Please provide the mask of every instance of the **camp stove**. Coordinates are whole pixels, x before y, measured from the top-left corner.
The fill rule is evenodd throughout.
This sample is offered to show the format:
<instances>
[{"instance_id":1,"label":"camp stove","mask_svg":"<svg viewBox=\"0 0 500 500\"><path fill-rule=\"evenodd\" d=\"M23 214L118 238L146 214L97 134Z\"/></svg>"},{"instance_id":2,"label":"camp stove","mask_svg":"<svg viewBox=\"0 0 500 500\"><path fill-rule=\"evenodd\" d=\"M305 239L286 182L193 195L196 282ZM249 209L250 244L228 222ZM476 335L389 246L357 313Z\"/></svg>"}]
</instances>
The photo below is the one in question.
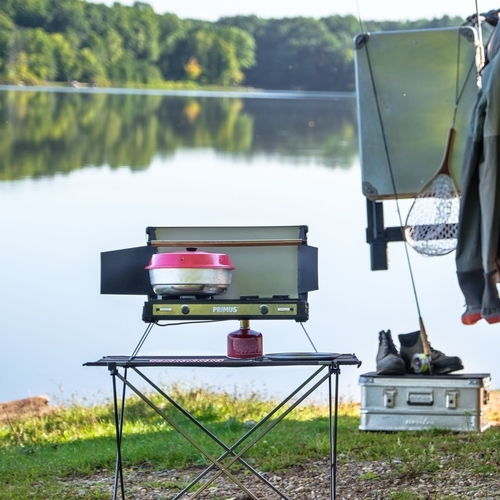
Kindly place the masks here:
<instances>
[{"instance_id":1,"label":"camp stove","mask_svg":"<svg viewBox=\"0 0 500 500\"><path fill-rule=\"evenodd\" d=\"M229 227L146 227L147 245L140 247L101 253L101 294L123 294L146 295L142 317L145 322L152 323L173 320L189 321L204 320L294 320L302 323L309 318L308 292L318 289L318 249L307 244L308 226ZM204 284L198 288L191 283L187 286L178 283L152 286L150 272L155 261L178 262L183 276L196 275L191 281L198 279L200 274L207 274L207 267L230 268L232 272L230 283L224 283L223 287ZM202 258L203 264L187 264L199 254ZM216 259L224 264L205 264L206 259Z\"/></svg>"}]
</instances>

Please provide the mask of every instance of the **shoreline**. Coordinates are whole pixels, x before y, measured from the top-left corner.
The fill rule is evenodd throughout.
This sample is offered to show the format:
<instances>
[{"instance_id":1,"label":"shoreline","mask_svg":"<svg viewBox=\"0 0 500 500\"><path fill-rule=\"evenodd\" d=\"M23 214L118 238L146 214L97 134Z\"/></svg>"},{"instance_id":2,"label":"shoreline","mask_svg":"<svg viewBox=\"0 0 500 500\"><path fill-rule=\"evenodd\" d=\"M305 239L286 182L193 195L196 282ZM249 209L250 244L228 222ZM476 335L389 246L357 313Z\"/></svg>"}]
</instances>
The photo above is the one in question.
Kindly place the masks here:
<instances>
[{"instance_id":1,"label":"shoreline","mask_svg":"<svg viewBox=\"0 0 500 500\"><path fill-rule=\"evenodd\" d=\"M326 100L356 99L356 92L337 92L288 90L265 90L249 88L237 89L183 89L128 88L124 87L91 87L53 86L49 85L31 86L7 85L0 84L0 91L43 92L75 93L96 94L121 94L144 95L160 95L165 96L188 97L192 96L221 98L219 97L232 97L262 99L288 99L292 100L299 99Z\"/></svg>"}]
</instances>

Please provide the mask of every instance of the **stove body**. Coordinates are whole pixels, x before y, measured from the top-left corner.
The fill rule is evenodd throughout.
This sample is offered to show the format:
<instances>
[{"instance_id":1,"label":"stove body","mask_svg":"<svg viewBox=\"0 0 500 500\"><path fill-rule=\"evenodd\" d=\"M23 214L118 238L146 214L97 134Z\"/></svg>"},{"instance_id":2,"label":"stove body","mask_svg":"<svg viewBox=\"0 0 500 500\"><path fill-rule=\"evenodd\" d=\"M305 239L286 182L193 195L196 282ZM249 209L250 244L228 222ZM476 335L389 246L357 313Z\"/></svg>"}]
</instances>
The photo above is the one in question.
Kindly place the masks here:
<instances>
[{"instance_id":1,"label":"stove body","mask_svg":"<svg viewBox=\"0 0 500 500\"><path fill-rule=\"evenodd\" d=\"M148 296L143 308L143 321L152 323L171 320L272 319L285 319L305 322L309 316L308 292L318 289L318 249L307 244L308 226L301 226L151 227L146 228L147 242L146 246L101 253L101 294L130 294ZM198 251L228 254L234 267L231 284L223 295L201 296L189 295L177 297L156 295L153 291L146 267L154 253L171 252L194 248Z\"/></svg>"}]
</instances>

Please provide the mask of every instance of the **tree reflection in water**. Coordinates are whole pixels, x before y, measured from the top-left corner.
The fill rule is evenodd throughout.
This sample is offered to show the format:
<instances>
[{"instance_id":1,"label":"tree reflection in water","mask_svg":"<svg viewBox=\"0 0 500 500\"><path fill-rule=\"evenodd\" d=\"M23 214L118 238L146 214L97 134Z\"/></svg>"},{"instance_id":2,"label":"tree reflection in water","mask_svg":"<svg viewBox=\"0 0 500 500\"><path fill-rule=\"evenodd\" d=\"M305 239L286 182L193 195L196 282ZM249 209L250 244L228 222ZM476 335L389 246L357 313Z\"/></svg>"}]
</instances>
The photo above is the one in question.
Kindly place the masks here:
<instances>
[{"instance_id":1,"label":"tree reflection in water","mask_svg":"<svg viewBox=\"0 0 500 500\"><path fill-rule=\"evenodd\" d=\"M72 171L89 166L129 167L134 170L147 169L155 155L166 157L181 148L211 148L223 154L244 156L261 155L281 155L300 164L312 161L327 166L349 167L357 153L356 114L354 99L263 99L232 97L230 93L225 97L169 96L145 94L123 94L39 91L23 89L0 91L0 180L43 177Z\"/></svg>"}]
</instances>

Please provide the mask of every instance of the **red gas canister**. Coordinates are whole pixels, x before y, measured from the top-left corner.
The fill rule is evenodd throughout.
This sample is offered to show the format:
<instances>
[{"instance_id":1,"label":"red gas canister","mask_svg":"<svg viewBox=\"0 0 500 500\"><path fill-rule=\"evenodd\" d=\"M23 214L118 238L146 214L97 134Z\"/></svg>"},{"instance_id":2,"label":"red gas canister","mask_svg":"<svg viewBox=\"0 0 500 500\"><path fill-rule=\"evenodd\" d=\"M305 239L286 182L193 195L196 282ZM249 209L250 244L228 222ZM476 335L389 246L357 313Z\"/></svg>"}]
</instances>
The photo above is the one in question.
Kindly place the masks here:
<instances>
[{"instance_id":1,"label":"red gas canister","mask_svg":"<svg viewBox=\"0 0 500 500\"><path fill-rule=\"evenodd\" d=\"M249 320L240 320L240 329L228 334L227 339L227 356L230 358L255 358L263 355L263 341L262 334L250 329Z\"/></svg>"}]
</instances>

